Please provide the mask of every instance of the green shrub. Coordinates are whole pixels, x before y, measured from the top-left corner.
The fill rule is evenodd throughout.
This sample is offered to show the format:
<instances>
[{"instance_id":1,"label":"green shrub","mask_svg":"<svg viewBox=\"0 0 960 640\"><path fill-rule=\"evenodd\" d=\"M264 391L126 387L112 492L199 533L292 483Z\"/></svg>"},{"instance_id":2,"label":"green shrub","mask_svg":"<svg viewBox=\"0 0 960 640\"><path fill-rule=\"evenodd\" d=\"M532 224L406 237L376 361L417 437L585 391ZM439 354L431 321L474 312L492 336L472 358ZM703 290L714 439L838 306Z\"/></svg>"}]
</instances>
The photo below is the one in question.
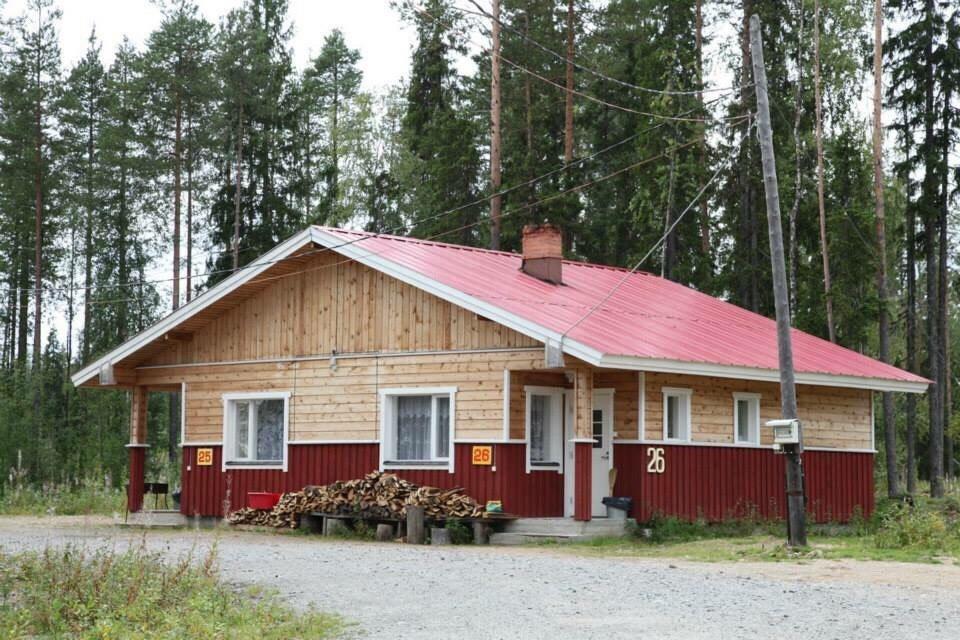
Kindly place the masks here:
<instances>
[{"instance_id":1,"label":"green shrub","mask_svg":"<svg viewBox=\"0 0 960 640\"><path fill-rule=\"evenodd\" d=\"M453 544L473 544L473 534L472 527L468 524L459 519L450 519L446 521L445 526L449 533L450 539Z\"/></svg>"},{"instance_id":2,"label":"green shrub","mask_svg":"<svg viewBox=\"0 0 960 640\"><path fill-rule=\"evenodd\" d=\"M143 546L121 553L103 550L92 553L73 547L12 555L0 554L0 627L8 637L105 638L254 638L261 640L293 638L328 638L340 629L340 622L334 617L313 612L298 615L268 594L241 593L217 581L214 550L198 560L188 556L175 563L164 563L158 554L150 553Z\"/></svg>"},{"instance_id":3,"label":"green shrub","mask_svg":"<svg viewBox=\"0 0 960 640\"><path fill-rule=\"evenodd\" d=\"M881 518L874 537L874 543L878 548L891 549L909 548L936 551L946 551L957 544L958 540L957 526L955 522L950 522L941 511L903 504L895 508L886 509Z\"/></svg>"}]
</instances>

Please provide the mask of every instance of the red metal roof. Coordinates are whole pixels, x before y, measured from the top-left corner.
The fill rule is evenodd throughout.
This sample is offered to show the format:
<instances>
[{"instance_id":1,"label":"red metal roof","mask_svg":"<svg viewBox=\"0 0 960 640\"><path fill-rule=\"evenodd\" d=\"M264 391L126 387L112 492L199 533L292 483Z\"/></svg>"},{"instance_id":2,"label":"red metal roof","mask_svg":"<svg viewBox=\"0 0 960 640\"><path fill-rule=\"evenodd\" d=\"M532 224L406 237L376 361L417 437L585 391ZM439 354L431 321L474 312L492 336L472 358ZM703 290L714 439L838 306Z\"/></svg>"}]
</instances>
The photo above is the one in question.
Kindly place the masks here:
<instances>
[{"instance_id":1,"label":"red metal roof","mask_svg":"<svg viewBox=\"0 0 960 640\"><path fill-rule=\"evenodd\" d=\"M329 228L317 228L355 247L475 298L530 323L566 336L605 355L770 370L778 370L775 321L661 277L642 272L631 273L613 296L583 322L569 330L623 279L628 270L573 261L563 261L563 285L548 284L520 271L521 255L408 238ZM926 379L795 329L792 334L796 373L877 379L902 383L929 383Z\"/></svg>"}]
</instances>

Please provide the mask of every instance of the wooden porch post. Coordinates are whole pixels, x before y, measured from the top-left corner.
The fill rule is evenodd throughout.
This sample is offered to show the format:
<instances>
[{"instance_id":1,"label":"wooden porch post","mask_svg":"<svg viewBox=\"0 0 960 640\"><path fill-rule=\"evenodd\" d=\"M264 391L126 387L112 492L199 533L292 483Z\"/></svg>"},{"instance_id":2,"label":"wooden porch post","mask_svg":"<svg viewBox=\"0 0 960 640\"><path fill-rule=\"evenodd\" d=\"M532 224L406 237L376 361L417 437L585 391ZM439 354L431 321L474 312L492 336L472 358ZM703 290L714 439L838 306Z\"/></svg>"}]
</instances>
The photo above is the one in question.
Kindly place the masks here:
<instances>
[{"instance_id":1,"label":"wooden porch post","mask_svg":"<svg viewBox=\"0 0 960 640\"><path fill-rule=\"evenodd\" d=\"M574 506L574 520L587 521L592 519L592 480L593 436L592 416L593 402L593 370L588 368L577 368L575 380L575 425L573 442L575 449Z\"/></svg>"},{"instance_id":2,"label":"wooden porch post","mask_svg":"<svg viewBox=\"0 0 960 640\"><path fill-rule=\"evenodd\" d=\"M143 386L133 386L131 394L130 442L127 446L129 453L129 483L127 488L128 510L132 512L137 512L142 508L145 477L145 462L146 452L149 446L146 442L147 400L147 388Z\"/></svg>"}]
</instances>

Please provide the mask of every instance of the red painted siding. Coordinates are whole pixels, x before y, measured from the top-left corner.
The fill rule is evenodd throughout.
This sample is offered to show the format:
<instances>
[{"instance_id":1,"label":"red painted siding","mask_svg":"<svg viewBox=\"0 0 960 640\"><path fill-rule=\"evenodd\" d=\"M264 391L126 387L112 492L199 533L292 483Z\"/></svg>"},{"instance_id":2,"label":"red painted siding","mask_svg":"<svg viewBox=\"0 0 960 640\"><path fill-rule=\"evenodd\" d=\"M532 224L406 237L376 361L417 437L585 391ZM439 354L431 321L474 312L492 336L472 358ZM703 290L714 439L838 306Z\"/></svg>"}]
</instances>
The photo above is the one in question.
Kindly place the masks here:
<instances>
[{"instance_id":1,"label":"red painted siding","mask_svg":"<svg viewBox=\"0 0 960 640\"><path fill-rule=\"evenodd\" d=\"M379 467L379 453L377 444L290 445L288 471L244 469L222 471L221 447L214 447L213 465L196 467L196 447L184 447L182 483L181 512L187 515L221 516L225 508L232 511L245 505L247 491L269 491L282 492L298 490L309 484L326 484L334 481L358 478ZM526 473L525 444L494 444L493 466L471 465L471 445L455 445L455 473L437 470L413 470L397 471L398 475L415 483L446 488L459 487L482 503L488 500L502 500L505 511L531 517L563 516L563 475L551 472Z\"/></svg>"},{"instance_id":2,"label":"red painted siding","mask_svg":"<svg viewBox=\"0 0 960 640\"><path fill-rule=\"evenodd\" d=\"M146 447L128 447L130 468L129 479L127 490L128 510L131 512L138 512L143 506L145 474Z\"/></svg>"},{"instance_id":3,"label":"red painted siding","mask_svg":"<svg viewBox=\"0 0 960 640\"><path fill-rule=\"evenodd\" d=\"M615 448L614 459L618 472L615 494L634 497L634 516L640 520L648 519L656 514L671 515L689 519L704 518L712 522L754 514L765 518L779 519L784 516L785 480L784 459L765 448L710 447L706 446L617 444ZM873 473L873 453L806 451L804 455L808 511L816 521L847 521L858 507L867 516L874 510ZM665 463L663 473L648 473L649 449L662 448Z\"/></svg>"},{"instance_id":4,"label":"red painted siding","mask_svg":"<svg viewBox=\"0 0 960 640\"><path fill-rule=\"evenodd\" d=\"M576 520L586 521L592 518L592 464L593 452L591 443L575 442L574 516Z\"/></svg>"},{"instance_id":5,"label":"red painted siding","mask_svg":"<svg viewBox=\"0 0 960 640\"><path fill-rule=\"evenodd\" d=\"M701 517L714 521L755 513L764 518L781 518L784 512L784 460L767 449L697 446L615 444L614 460L618 473L615 494L634 497L634 516L644 521L656 513L692 519ZM305 486L359 477L379 467L379 453L377 444L291 445L288 471L250 469L221 471L221 448L215 446L212 466L196 467L196 447L184 447L181 511L187 515L222 516L227 499L231 510L244 506L248 491L295 491ZM455 472L427 470L398 471L398 475L416 483L447 488L460 487L481 502L501 499L506 511L528 517L555 517L563 515L563 475L549 471L526 473L525 444L493 444L493 466L471 465L471 444L455 445ZM858 507L867 516L874 510L872 453L807 451L804 455L809 510L816 521L847 520ZM576 482L575 508L590 513L589 466L586 483ZM663 474L647 472L648 450L653 447L663 448L665 464ZM577 453L577 461L592 459L589 444ZM131 448L132 470L136 459Z\"/></svg>"}]
</instances>

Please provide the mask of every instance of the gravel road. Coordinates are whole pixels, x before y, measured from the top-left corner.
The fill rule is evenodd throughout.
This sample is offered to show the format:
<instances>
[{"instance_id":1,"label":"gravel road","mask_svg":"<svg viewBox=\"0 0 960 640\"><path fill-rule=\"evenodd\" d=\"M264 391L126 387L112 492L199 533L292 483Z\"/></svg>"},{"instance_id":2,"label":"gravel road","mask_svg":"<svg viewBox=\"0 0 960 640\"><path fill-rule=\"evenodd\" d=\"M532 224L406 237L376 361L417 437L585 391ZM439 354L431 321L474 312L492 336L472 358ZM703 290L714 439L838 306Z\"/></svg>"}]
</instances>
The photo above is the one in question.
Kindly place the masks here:
<instances>
[{"instance_id":1,"label":"gravel road","mask_svg":"<svg viewBox=\"0 0 960 640\"><path fill-rule=\"evenodd\" d=\"M806 564L774 563L701 564L657 559L620 559L582 556L540 548L460 547L436 548L326 540L320 538L239 532L184 531L143 533L109 527L103 521L74 518L0 518L0 548L9 551L70 543L121 548L145 538L149 547L176 556L217 541L222 576L231 583L263 585L277 589L290 604L338 613L355 623L350 635L365 638L522 638L560 640L570 638L745 639L960 638L960 566L815 561Z\"/></svg>"}]
</instances>

